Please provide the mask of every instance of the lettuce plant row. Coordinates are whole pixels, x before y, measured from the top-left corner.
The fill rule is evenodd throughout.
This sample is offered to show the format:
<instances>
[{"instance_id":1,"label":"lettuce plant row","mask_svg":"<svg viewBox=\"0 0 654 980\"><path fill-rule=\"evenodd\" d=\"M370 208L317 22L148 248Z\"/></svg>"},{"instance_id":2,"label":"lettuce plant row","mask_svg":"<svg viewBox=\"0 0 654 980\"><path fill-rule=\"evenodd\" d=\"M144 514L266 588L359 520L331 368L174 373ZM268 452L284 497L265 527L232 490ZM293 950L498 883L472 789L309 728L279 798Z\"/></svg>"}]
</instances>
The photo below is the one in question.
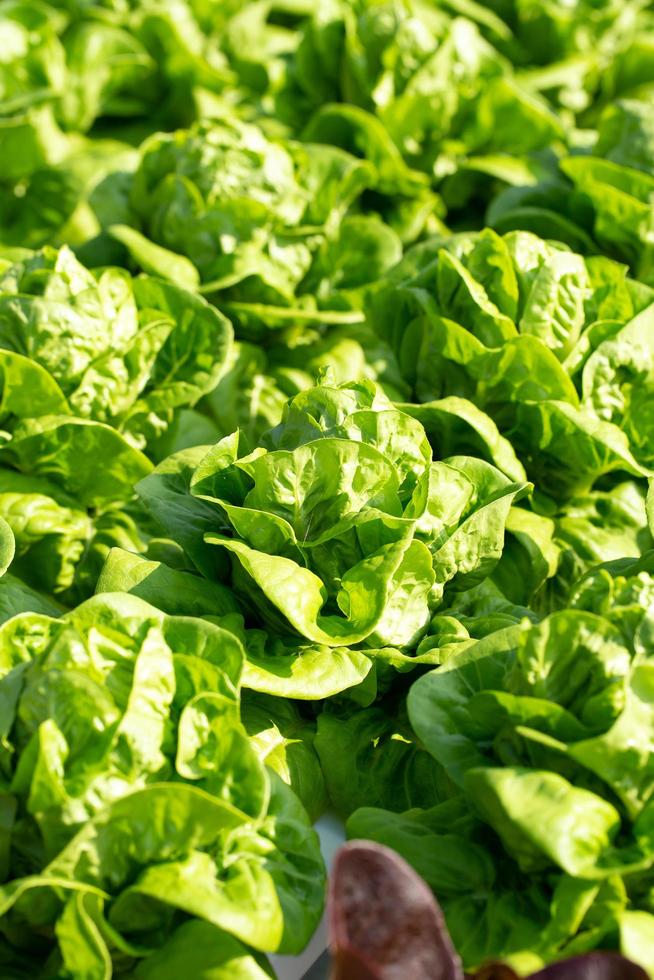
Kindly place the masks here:
<instances>
[{"instance_id":1,"label":"lettuce plant row","mask_svg":"<svg viewBox=\"0 0 654 980\"><path fill-rule=\"evenodd\" d=\"M0 881L0 974L4 980L262 980L275 975L267 954L301 952L321 919L326 875L313 822L327 809L343 818L349 835L391 847L415 868L437 896L459 960L469 974L501 961L508 976L530 976L563 959L612 950L654 977L654 476L654 9L646 0L490 0L67 0L59 3L0 2Z\"/></svg>"}]
</instances>

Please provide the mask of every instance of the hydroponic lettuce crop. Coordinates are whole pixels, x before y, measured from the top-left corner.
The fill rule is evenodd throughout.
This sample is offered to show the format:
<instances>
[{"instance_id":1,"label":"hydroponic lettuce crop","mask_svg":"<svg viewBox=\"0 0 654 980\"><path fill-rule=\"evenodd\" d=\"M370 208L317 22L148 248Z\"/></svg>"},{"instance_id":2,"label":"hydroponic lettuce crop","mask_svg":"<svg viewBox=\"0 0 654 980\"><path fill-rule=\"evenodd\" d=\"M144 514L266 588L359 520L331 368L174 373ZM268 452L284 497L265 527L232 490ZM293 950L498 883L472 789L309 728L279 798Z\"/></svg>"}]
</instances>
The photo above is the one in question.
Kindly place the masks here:
<instances>
[{"instance_id":1,"label":"hydroponic lettuce crop","mask_svg":"<svg viewBox=\"0 0 654 980\"><path fill-rule=\"evenodd\" d=\"M331 794L345 814L357 806L357 771L375 773L379 782L392 773L397 751L387 737L406 738L408 721L417 737L417 746L404 745L406 755L400 767L406 792L381 803L394 812L363 805L348 820L348 833L395 847L423 875L441 899L450 932L467 968L494 959L510 960L519 972L536 969L541 963L599 948L616 948L649 967L654 926L648 884L654 857L650 828L652 816L651 707L648 678L654 598L653 550L646 557L603 564L581 578L566 607L540 620L497 629L460 651L452 650L444 664L417 681L410 689L406 713L381 727L370 708L344 720L348 752L335 717L321 717L317 747L323 764L337 783ZM379 800L374 777L368 775L362 796Z\"/></svg>"},{"instance_id":2,"label":"hydroponic lettuce crop","mask_svg":"<svg viewBox=\"0 0 654 980\"><path fill-rule=\"evenodd\" d=\"M214 35L223 36L225 23L239 6L226 4L223 19L216 8L203 17L202 5L176 0L167 3L69 2L54 5L5 0L0 7L0 28L5 46L0 74L0 142L4 159L0 213L0 240L8 244L33 247L55 242L84 240L99 231L98 219L110 213L114 220L123 195L123 172L133 166L132 145L158 129L186 125L203 112L202 105L220 97L226 85L237 81Z\"/></svg>"},{"instance_id":3,"label":"hydroponic lettuce crop","mask_svg":"<svg viewBox=\"0 0 654 980\"><path fill-rule=\"evenodd\" d=\"M590 488L601 475L617 470L634 475L647 475L652 461L651 427L644 423L639 398L647 405L651 371L648 365L653 308L651 288L627 277L627 268L601 256L585 259L559 244L546 242L527 232L513 232L501 237L489 230L432 240L409 251L387 285L372 294L370 320L396 352L401 367L421 402L449 395L464 395L486 410L510 438L540 489L559 499Z\"/></svg>"},{"instance_id":4,"label":"hydroponic lettuce crop","mask_svg":"<svg viewBox=\"0 0 654 980\"><path fill-rule=\"evenodd\" d=\"M267 694L317 700L355 687L355 695L369 700L388 671L409 669L419 661L413 657L436 611L446 605L450 596L478 586L492 571L501 555L510 508L530 490L527 482L513 480L487 461L463 455L435 462L424 429L414 418L396 409L370 382L334 387L324 384L292 398L279 426L267 433L260 448L245 452L237 431L210 448L198 447L171 456L137 486L141 500L167 536L180 543L202 579L186 575L187 589L167 595L150 591L150 569L132 555L113 551L101 575L99 589L133 589L170 611L196 599L195 586L204 588L206 616L222 613L206 590L207 581L237 597L246 617L248 659L244 684Z\"/></svg>"},{"instance_id":5,"label":"hydroponic lettuce crop","mask_svg":"<svg viewBox=\"0 0 654 980\"><path fill-rule=\"evenodd\" d=\"M34 4L5 0L0 15L7 48L0 80L0 111L4 166L0 241L33 247L54 241L84 242L125 215L128 175L136 163L132 147L150 133L232 115L259 123L273 136L298 137L349 149L379 168L382 191L394 197L386 206L406 235L418 234L438 188L455 222L482 225L486 206L502 189L529 198L535 184L558 184L556 160L570 148L588 151L601 109L626 97L646 105L654 80L651 67L654 27L651 8L639 2L572 3L561 9L555 3L408 3L353 0L316 5L307 0L212 4L187 0ZM521 210L518 228L542 218L542 210L533 197ZM546 221L564 226L566 209L554 207Z\"/></svg>"},{"instance_id":6,"label":"hydroponic lettuce crop","mask_svg":"<svg viewBox=\"0 0 654 980\"><path fill-rule=\"evenodd\" d=\"M569 585L592 564L620 557L635 557L651 544L645 527L644 484L632 478L652 473L654 438L650 422L652 333L654 318L651 289L626 275L625 267L605 257L584 258L556 243L548 243L527 232L511 232L501 237L489 230L429 241L410 250L387 282L370 297L370 320L396 353L400 368L422 405L407 409L418 419L427 419L433 401L463 396L488 413L512 445L537 489L533 510L554 521L554 535L567 553L555 587ZM591 488L612 473L620 476L609 491Z\"/></svg>"},{"instance_id":7,"label":"hydroponic lettuce crop","mask_svg":"<svg viewBox=\"0 0 654 980\"><path fill-rule=\"evenodd\" d=\"M91 593L105 554L112 543L140 551L149 536L147 523L134 504L134 484L152 470L151 458L165 452L166 440L197 439L191 434L198 424L202 439L211 425L189 409L216 384L230 350L232 330L225 318L201 299L169 283L143 276L135 280L124 269L106 268L95 275L80 264L66 246L58 250L47 247L38 252L22 254L15 262L6 261L0 273L0 508L16 539L16 557L11 571L27 585L70 602ZM23 586L5 578L0 594L2 617L21 608Z\"/></svg>"},{"instance_id":8,"label":"hydroponic lettuce crop","mask_svg":"<svg viewBox=\"0 0 654 980\"><path fill-rule=\"evenodd\" d=\"M130 185L129 206L142 231L157 244L192 261L206 294L222 294L231 312L244 319L257 318L257 305L301 308L295 313L308 319L317 306L334 314L359 309L361 288L387 271L401 257L401 238L421 234L437 204L423 175L410 170L390 143L386 159L367 162L333 145L268 137L262 129L225 112L220 119L171 134L153 135L142 147L140 161ZM369 208L362 214L360 198L367 189L379 193L378 214ZM291 310L269 310L263 318L266 329L282 316L282 324L292 318ZM418 215L405 215L400 202L405 196L407 209L416 195L421 199ZM143 261L134 234L132 252L137 261ZM344 318L344 322L357 322L362 317Z\"/></svg>"},{"instance_id":9,"label":"hydroponic lettuce crop","mask_svg":"<svg viewBox=\"0 0 654 980\"><path fill-rule=\"evenodd\" d=\"M398 815L366 808L355 811L348 824L350 834L386 842L410 860L441 897L449 929L466 965L472 967L494 958L510 959L520 972L553 959L607 945L648 964L653 924L646 883L652 865L650 760L645 744L651 725L648 696L642 689L649 668L637 635L629 642L611 619L572 608L552 615L537 626L504 630L478 643L471 658L466 651L414 685L409 698L409 714L416 733L455 786L437 804Z\"/></svg>"},{"instance_id":10,"label":"hydroponic lettuce crop","mask_svg":"<svg viewBox=\"0 0 654 980\"><path fill-rule=\"evenodd\" d=\"M465 970L504 959L498 970L530 974L563 957L618 950L654 977L652 697L654 554L654 278L652 256L654 153L654 14L651 3L440 0L228 0L68 0L54 5L1 0L0 11L0 779L0 974L8 980L109 980L113 977L259 980L273 974L264 954L301 949L320 918L325 874L310 824L327 806L345 819L350 833L387 843L410 861L437 894Z\"/></svg>"},{"instance_id":11,"label":"hydroponic lettuce crop","mask_svg":"<svg viewBox=\"0 0 654 980\"><path fill-rule=\"evenodd\" d=\"M652 192L651 175L654 162L654 115L649 99L624 98L607 106L599 118L594 136L587 146L559 160L557 167L532 182L532 186L513 187L500 193L490 204L486 216L489 224L501 231L517 228L527 229L547 237L552 237L588 254L602 253L628 264L634 275L648 283L652 283L652 249L649 231L651 220L649 204Z\"/></svg>"},{"instance_id":12,"label":"hydroponic lettuce crop","mask_svg":"<svg viewBox=\"0 0 654 980\"><path fill-rule=\"evenodd\" d=\"M15 617L0 628L2 658L3 740L1 766L3 786L3 880L0 895L3 937L0 954L4 977L90 976L179 977L180 956L195 977L215 968L219 977L265 977L271 975L258 951L299 951L311 935L322 909L324 875L317 839L301 806L282 782L263 765L239 718L239 682L243 659L241 644L230 632L198 619L166 616L134 596L110 595L95 597L59 619L29 612Z\"/></svg>"},{"instance_id":13,"label":"hydroponic lettuce crop","mask_svg":"<svg viewBox=\"0 0 654 980\"><path fill-rule=\"evenodd\" d=\"M372 159L388 140L399 149L408 164L426 173L445 201L454 222L481 224L486 206L500 190L530 193L530 184L556 182L556 159L570 148L587 149L601 109L621 98L635 98L647 104L654 78L651 65L653 23L651 9L641 3L571 3L563 8L553 3L383 3L363 0L322 4L300 28L300 42L288 56L281 83L273 84L274 112L306 138L332 142ZM549 220L565 223L565 210ZM528 222L538 216L525 210L523 218ZM531 228L524 222L511 227Z\"/></svg>"}]
</instances>

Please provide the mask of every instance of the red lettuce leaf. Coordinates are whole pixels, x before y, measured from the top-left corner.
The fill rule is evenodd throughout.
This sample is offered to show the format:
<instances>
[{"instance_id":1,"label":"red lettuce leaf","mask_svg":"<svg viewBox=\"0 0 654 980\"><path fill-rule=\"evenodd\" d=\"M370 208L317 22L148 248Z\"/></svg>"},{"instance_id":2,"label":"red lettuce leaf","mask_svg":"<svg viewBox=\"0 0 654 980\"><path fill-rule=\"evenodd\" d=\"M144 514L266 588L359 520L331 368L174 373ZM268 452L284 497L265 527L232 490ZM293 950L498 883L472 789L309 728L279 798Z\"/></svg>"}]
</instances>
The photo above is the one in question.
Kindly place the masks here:
<instances>
[{"instance_id":1,"label":"red lettuce leaf","mask_svg":"<svg viewBox=\"0 0 654 980\"><path fill-rule=\"evenodd\" d=\"M396 853L383 846L364 841L352 841L341 848L336 857L330 881L329 900L329 919L333 960L332 980L397 980L423 977L432 980L463 980L463 970L448 933L442 913L429 887Z\"/></svg>"}]
</instances>

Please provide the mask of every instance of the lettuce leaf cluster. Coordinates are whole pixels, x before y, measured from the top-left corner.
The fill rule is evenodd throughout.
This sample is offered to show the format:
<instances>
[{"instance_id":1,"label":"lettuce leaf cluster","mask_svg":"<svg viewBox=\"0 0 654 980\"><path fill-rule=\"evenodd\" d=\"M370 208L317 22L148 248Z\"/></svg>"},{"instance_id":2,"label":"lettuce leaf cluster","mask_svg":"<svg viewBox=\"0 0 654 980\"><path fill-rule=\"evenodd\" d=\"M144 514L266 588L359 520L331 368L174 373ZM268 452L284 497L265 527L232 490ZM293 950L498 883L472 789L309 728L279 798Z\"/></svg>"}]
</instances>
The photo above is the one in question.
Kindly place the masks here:
<instances>
[{"instance_id":1,"label":"lettuce leaf cluster","mask_svg":"<svg viewBox=\"0 0 654 980\"><path fill-rule=\"evenodd\" d=\"M648 562L632 563L632 569L602 569L585 581L569 608L553 613L537 624L513 626L486 637L416 682L408 695L408 715L418 740L451 781L427 807L419 799L403 814L392 815L377 809L359 808L348 822L349 833L390 843L419 869L440 897L454 942L469 966L502 956L526 972L544 962L602 947L618 948L646 964L654 920L647 885L652 863L651 831L652 805L651 758L647 747L652 725L648 688L653 582L651 553Z\"/></svg>"},{"instance_id":2,"label":"lettuce leaf cluster","mask_svg":"<svg viewBox=\"0 0 654 980\"><path fill-rule=\"evenodd\" d=\"M112 544L143 551L153 532L135 500L134 485L153 469L153 461L166 452L166 440L176 441L180 427L193 422L192 406L217 383L231 348L233 330L225 318L203 300L170 283L145 276L134 278L124 269L108 268L92 273L66 248L45 248L5 260L0 275L0 506L15 538L16 558L0 590L2 618L37 601L40 612L56 609L51 600L25 597L25 587L45 593L68 605L91 594L105 555Z\"/></svg>"},{"instance_id":3,"label":"lettuce leaf cluster","mask_svg":"<svg viewBox=\"0 0 654 980\"><path fill-rule=\"evenodd\" d=\"M249 653L244 684L266 694L316 700L354 688L369 701L389 670L410 670L436 611L446 608L455 594L482 584L501 556L508 516L513 506L530 488L526 480L513 480L490 462L465 455L435 461L423 426L410 415L398 410L371 382L335 386L324 383L288 401L282 422L266 434L258 448L246 453L238 430L210 447L195 447L170 456L137 486L140 498L165 535L181 544L201 579L187 573L184 593L161 594L154 582L162 572L121 551L111 553L97 588L130 590L180 612L198 591L196 608L210 616L215 610L207 582L236 597L250 627L244 642ZM509 458L518 465L497 435Z\"/></svg>"},{"instance_id":4,"label":"lettuce leaf cluster","mask_svg":"<svg viewBox=\"0 0 654 980\"><path fill-rule=\"evenodd\" d=\"M564 956L616 949L654 975L652 695L654 540L653 10L642 0L490 0L257 0L68 0L55 4L1 0L0 22L0 705L0 973L9 980L265 978L274 974L266 954L299 952L321 919L325 872L311 823L328 807L347 821L348 833L387 843L410 861L436 893L466 970L500 958L525 976Z\"/></svg>"},{"instance_id":5,"label":"lettuce leaf cluster","mask_svg":"<svg viewBox=\"0 0 654 980\"><path fill-rule=\"evenodd\" d=\"M235 635L201 619L166 616L138 598L120 594L94 597L59 619L32 612L15 616L0 629L4 713L2 754L3 806L2 964L11 977L67 975L111 976L112 966L127 977L177 976L180 955L190 955L199 972L220 963L224 976L269 976L259 951L299 952L315 928L322 908L323 870L317 839L300 804L280 779L265 766L239 717L239 685L244 651Z\"/></svg>"}]
</instances>

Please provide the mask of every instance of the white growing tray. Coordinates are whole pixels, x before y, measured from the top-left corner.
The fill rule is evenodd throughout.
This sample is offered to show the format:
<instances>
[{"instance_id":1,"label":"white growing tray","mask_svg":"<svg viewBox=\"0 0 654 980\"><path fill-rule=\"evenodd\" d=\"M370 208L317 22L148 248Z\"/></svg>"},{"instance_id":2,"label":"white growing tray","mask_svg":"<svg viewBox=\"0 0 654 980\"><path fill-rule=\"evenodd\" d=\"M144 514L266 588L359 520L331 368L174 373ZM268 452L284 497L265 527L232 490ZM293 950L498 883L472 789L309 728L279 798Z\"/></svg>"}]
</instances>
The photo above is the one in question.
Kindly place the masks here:
<instances>
[{"instance_id":1,"label":"white growing tray","mask_svg":"<svg viewBox=\"0 0 654 980\"><path fill-rule=\"evenodd\" d=\"M327 957L323 955L327 948L327 928L325 915L307 948L298 956L270 956L270 960L280 980L328 980L328 966ZM329 873L336 851L345 839L343 824L331 814L325 814L317 821L315 828L320 838L321 848Z\"/></svg>"}]
</instances>

